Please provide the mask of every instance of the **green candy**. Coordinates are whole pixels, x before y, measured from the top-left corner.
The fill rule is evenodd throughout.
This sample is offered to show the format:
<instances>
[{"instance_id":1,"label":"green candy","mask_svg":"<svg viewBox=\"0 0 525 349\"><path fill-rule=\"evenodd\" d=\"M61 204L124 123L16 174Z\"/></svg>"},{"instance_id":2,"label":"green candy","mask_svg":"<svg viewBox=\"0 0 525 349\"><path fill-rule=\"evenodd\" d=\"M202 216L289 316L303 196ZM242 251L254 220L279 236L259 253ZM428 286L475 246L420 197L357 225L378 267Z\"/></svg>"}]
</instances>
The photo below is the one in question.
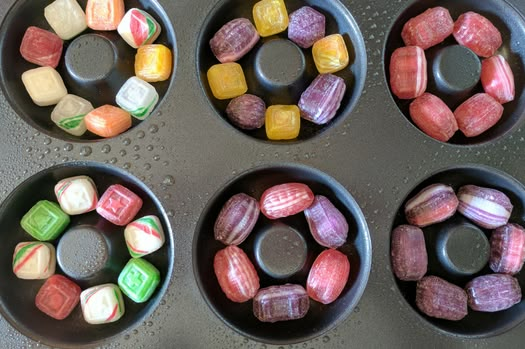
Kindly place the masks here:
<instances>
[{"instance_id":1,"label":"green candy","mask_svg":"<svg viewBox=\"0 0 525 349\"><path fill-rule=\"evenodd\" d=\"M50 241L56 239L65 229L70 222L69 216L63 212L58 204L47 200L41 200L36 203L22 218L20 223L23 229L36 239L40 241Z\"/></svg>"},{"instance_id":2,"label":"green candy","mask_svg":"<svg viewBox=\"0 0 525 349\"><path fill-rule=\"evenodd\" d=\"M128 262L120 274L118 280L118 284L123 293L136 303L141 303L145 302L149 299L160 282L160 273L158 269L146 260L139 258L131 258Z\"/></svg>"}]
</instances>

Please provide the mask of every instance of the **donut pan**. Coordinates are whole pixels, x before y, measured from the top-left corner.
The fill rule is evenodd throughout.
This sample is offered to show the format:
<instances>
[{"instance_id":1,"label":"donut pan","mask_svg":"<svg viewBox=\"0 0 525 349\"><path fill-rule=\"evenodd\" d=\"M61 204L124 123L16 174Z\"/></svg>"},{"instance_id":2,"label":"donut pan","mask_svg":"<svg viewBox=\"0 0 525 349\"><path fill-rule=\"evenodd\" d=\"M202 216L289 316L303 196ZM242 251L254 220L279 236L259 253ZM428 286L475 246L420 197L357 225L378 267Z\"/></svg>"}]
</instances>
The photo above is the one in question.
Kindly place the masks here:
<instances>
[{"instance_id":1,"label":"donut pan","mask_svg":"<svg viewBox=\"0 0 525 349\"><path fill-rule=\"evenodd\" d=\"M206 80L206 70L216 62L207 44L213 33L229 20L242 15L251 19L251 6L257 1L221 0L129 0L125 4L149 10L164 28L158 40L171 48L174 55L171 79L158 85L161 100L147 120L135 121L131 129L112 139L67 136L46 119L47 108L33 106L16 75L29 68L17 51L25 28L31 25L47 27L41 9L53 1L5 0L0 2L0 114L2 118L0 164L0 244L4 246L0 276L3 281L0 296L0 332L2 347L207 348L378 348L424 347L468 348L521 347L525 336L525 302L493 316L469 314L467 322L447 323L426 317L413 304L414 285L398 281L393 274L390 261L390 234L395 225L405 223L401 211L405 202L425 185L439 179L455 187L466 184L492 186L506 192L516 208L510 220L524 226L525 180L525 89L525 5L524 1L422 0L408 1L366 0L284 0L290 12L308 4L327 16L327 34L342 34L351 56L349 68L335 74L344 78L348 86L335 119L324 127L306 123L296 141L266 141L264 130L244 131L229 123L224 111L227 103L213 99ZM78 309L61 325L34 310L32 295L42 282L18 281L10 271L12 248L22 237L16 221L37 199L52 199L51 183L65 177L84 173L94 177L101 190L114 182L130 186L145 199L144 214L158 214L166 234L166 246L149 260L161 270L161 283L151 300L140 306L126 299L126 317L110 326L84 324ZM316 194L328 196L350 223L349 241L341 249L351 261L350 281L339 299L330 306L312 305L310 316L295 323L262 324L251 317L250 304L230 304L219 289L212 267L213 253L221 247L213 238L213 222L224 201L241 189L258 199L265 188L283 181L299 181L308 184ZM404 22L428 8L442 5L450 10L453 19L470 9L488 17L502 33L503 44L499 52L507 58L516 78L516 99L506 105L501 123L484 135L467 140L458 133L448 144L430 139L409 120L407 101L400 101L390 92L388 66L392 51L402 45L400 32ZM310 50L301 50L298 63L281 60L283 69L304 69L304 75L287 90L273 81L259 81L261 63L271 72L276 67L258 60L257 54L272 38L265 38L240 62L247 73L248 89L261 96L267 104L293 104L315 74ZM99 104L110 102L116 87L132 72L133 50L119 47L119 38L107 36L120 58L110 81L66 81L74 91L84 91ZM311 261L322 249L309 237L304 238L306 262L289 280L301 283ZM280 220L294 236L307 229L303 216ZM119 257L118 266L126 262L125 250L110 238L110 258ZM246 252L254 260L261 236L248 238ZM95 216L78 217L75 223L97 224ZM462 286L466 279L437 271ZM265 234L268 221L260 218L256 227ZM265 276L260 280L277 283L287 279ZM516 276L525 291L525 272ZM108 223L106 234L118 234ZM67 75L68 66L57 69ZM434 240L426 242L429 252Z\"/></svg>"}]
</instances>

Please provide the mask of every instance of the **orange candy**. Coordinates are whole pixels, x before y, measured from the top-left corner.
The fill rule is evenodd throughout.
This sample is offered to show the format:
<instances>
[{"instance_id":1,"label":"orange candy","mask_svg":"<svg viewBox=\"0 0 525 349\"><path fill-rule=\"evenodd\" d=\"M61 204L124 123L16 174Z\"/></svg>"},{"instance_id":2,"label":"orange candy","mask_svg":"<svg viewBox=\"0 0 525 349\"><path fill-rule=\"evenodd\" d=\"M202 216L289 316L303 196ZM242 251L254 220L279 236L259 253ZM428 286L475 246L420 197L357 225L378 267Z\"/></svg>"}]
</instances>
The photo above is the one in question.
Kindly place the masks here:
<instances>
[{"instance_id":1,"label":"orange candy","mask_svg":"<svg viewBox=\"0 0 525 349\"><path fill-rule=\"evenodd\" d=\"M147 44L139 47L135 56L135 75L145 81L152 82L164 81L168 79L171 73L172 67L172 59L173 61L171 50L167 47L161 44Z\"/></svg>"},{"instance_id":2,"label":"orange candy","mask_svg":"<svg viewBox=\"0 0 525 349\"><path fill-rule=\"evenodd\" d=\"M86 7L86 19L88 27L94 30L103 30L105 31L116 30L125 13L124 0L88 0Z\"/></svg>"},{"instance_id":3,"label":"orange candy","mask_svg":"<svg viewBox=\"0 0 525 349\"><path fill-rule=\"evenodd\" d=\"M132 122L131 115L122 109L111 105L104 105L93 110L85 116L84 120L87 128L91 132L105 138L113 137L125 131L132 126Z\"/></svg>"}]
</instances>

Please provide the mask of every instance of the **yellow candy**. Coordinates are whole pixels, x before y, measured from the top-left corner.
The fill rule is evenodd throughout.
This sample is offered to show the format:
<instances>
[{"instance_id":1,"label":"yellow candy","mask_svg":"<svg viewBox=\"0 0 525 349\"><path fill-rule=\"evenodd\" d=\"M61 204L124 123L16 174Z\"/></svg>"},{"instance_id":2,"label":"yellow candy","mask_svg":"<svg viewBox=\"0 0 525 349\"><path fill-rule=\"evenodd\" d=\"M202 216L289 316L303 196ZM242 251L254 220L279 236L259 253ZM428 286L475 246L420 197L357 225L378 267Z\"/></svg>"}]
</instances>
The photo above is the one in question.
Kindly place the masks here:
<instances>
[{"instance_id":1,"label":"yellow candy","mask_svg":"<svg viewBox=\"0 0 525 349\"><path fill-rule=\"evenodd\" d=\"M323 74L336 72L341 70L348 66L349 62L349 57L346 45L343 38L340 34L332 34L321 39L314 43L312 50L312 53L315 64L319 73Z\"/></svg>"},{"instance_id":2,"label":"yellow candy","mask_svg":"<svg viewBox=\"0 0 525 349\"><path fill-rule=\"evenodd\" d=\"M295 105L273 105L268 107L265 116L265 124L267 137L271 140L287 140L296 138L299 134L300 128L300 109Z\"/></svg>"},{"instance_id":3,"label":"yellow candy","mask_svg":"<svg viewBox=\"0 0 525 349\"><path fill-rule=\"evenodd\" d=\"M167 80L171 74L172 66L172 54L170 49L161 44L142 45L138 49L135 58L135 75L145 81L150 82L155 82Z\"/></svg>"},{"instance_id":4,"label":"yellow candy","mask_svg":"<svg viewBox=\"0 0 525 349\"><path fill-rule=\"evenodd\" d=\"M220 99L230 99L245 94L248 89L242 67L237 63L232 62L228 63L218 64L212 66L207 73L208 82L215 98Z\"/></svg>"},{"instance_id":5,"label":"yellow candy","mask_svg":"<svg viewBox=\"0 0 525 349\"><path fill-rule=\"evenodd\" d=\"M253 16L256 28L260 36L264 37L276 34L284 31L288 26L289 21L286 7L283 0L261 0L253 6Z\"/></svg>"}]
</instances>

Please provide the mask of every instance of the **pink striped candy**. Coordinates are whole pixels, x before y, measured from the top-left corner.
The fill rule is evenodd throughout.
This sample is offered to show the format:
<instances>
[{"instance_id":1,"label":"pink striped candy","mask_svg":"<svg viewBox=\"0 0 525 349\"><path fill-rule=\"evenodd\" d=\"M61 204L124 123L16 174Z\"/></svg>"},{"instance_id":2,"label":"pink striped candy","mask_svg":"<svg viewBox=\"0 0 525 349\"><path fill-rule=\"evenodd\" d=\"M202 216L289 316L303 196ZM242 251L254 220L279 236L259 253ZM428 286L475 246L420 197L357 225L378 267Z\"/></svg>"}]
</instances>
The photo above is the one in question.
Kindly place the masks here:
<instances>
[{"instance_id":1,"label":"pink striped candy","mask_svg":"<svg viewBox=\"0 0 525 349\"><path fill-rule=\"evenodd\" d=\"M488 19L477 13L473 12L467 12L459 16L454 25L453 33L454 37L459 44L470 49L479 56L484 57L491 57L502 44L502 38L499 31Z\"/></svg>"},{"instance_id":2,"label":"pink striped candy","mask_svg":"<svg viewBox=\"0 0 525 349\"><path fill-rule=\"evenodd\" d=\"M275 219L290 216L301 212L310 206L314 199L314 195L310 188L306 185L301 183L288 183L274 186L266 190L262 195L260 202L261 211L268 219Z\"/></svg>"},{"instance_id":3,"label":"pink striped candy","mask_svg":"<svg viewBox=\"0 0 525 349\"><path fill-rule=\"evenodd\" d=\"M423 50L440 43L445 40L448 36L452 34L454 23L448 10L442 7L429 8L429 9L417 16L412 18L405 23L401 35L406 46L420 46Z\"/></svg>"},{"instance_id":4,"label":"pink striped candy","mask_svg":"<svg viewBox=\"0 0 525 349\"><path fill-rule=\"evenodd\" d=\"M437 183L428 186L423 189L406 203L405 208L405 213L407 220L410 224L423 227L443 221L454 215L459 203L453 188L444 184Z\"/></svg>"},{"instance_id":5,"label":"pink striped candy","mask_svg":"<svg viewBox=\"0 0 525 349\"><path fill-rule=\"evenodd\" d=\"M423 49L417 46L407 46L396 49L391 56L390 67L390 84L393 94L402 99L412 99L420 96L425 92L427 85L427 61Z\"/></svg>"},{"instance_id":6,"label":"pink striped candy","mask_svg":"<svg viewBox=\"0 0 525 349\"><path fill-rule=\"evenodd\" d=\"M490 240L491 247L490 252L490 260L489 265L492 270L497 273L514 274L518 273L521 269L525 260L525 232L524 228L516 224L507 224L493 231Z\"/></svg>"},{"instance_id":7,"label":"pink striped candy","mask_svg":"<svg viewBox=\"0 0 525 349\"><path fill-rule=\"evenodd\" d=\"M499 102L489 95L485 93L478 93L471 97L455 109L454 114L460 130L467 137L474 137L481 134L496 124L501 118L503 114L503 107Z\"/></svg>"},{"instance_id":8,"label":"pink striped candy","mask_svg":"<svg viewBox=\"0 0 525 349\"><path fill-rule=\"evenodd\" d=\"M482 62L481 81L485 92L490 95L502 104L512 101L515 96L515 86L513 73L508 63L502 55L496 55L487 59Z\"/></svg>"},{"instance_id":9,"label":"pink striped candy","mask_svg":"<svg viewBox=\"0 0 525 349\"><path fill-rule=\"evenodd\" d=\"M425 93L414 100L410 105L409 110L412 121L427 135L439 141L446 142L453 136L458 129L458 125L453 113L447 105L438 97L429 93Z\"/></svg>"},{"instance_id":10,"label":"pink striped candy","mask_svg":"<svg viewBox=\"0 0 525 349\"><path fill-rule=\"evenodd\" d=\"M329 249L321 252L314 262L310 270L307 280L307 294L313 299L321 303L326 304L331 303L337 299L343 290L348 280L350 269L350 264L346 255L334 249Z\"/></svg>"},{"instance_id":11,"label":"pink striped candy","mask_svg":"<svg viewBox=\"0 0 525 349\"><path fill-rule=\"evenodd\" d=\"M459 200L458 212L483 228L492 229L505 225L510 217L513 207L508 197L503 193L495 189L481 187L473 185L466 185L459 188L457 195Z\"/></svg>"},{"instance_id":12,"label":"pink striped candy","mask_svg":"<svg viewBox=\"0 0 525 349\"><path fill-rule=\"evenodd\" d=\"M255 198L243 193L240 193L233 196L224 204L214 225L214 233L215 239L227 245L239 245L248 237L256 223L260 213L259 204Z\"/></svg>"},{"instance_id":13,"label":"pink striped candy","mask_svg":"<svg viewBox=\"0 0 525 349\"><path fill-rule=\"evenodd\" d=\"M520 302L522 298L522 291L518 280L510 275L502 274L490 274L476 277L467 284L465 288L468 295L468 304L472 310L483 312L495 312L507 309Z\"/></svg>"}]
</instances>

